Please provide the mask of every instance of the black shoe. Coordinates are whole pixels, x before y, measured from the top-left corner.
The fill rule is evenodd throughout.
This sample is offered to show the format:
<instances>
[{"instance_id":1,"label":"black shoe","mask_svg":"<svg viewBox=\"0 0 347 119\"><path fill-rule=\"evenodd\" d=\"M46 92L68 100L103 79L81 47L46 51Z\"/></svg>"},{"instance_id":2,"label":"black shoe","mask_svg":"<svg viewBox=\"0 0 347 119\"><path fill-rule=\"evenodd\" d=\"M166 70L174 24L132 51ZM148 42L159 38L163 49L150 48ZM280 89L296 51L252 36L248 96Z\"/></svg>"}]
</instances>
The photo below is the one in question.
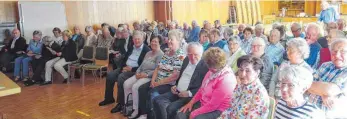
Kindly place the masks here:
<instances>
[{"instance_id":1,"label":"black shoe","mask_svg":"<svg viewBox=\"0 0 347 119\"><path fill-rule=\"evenodd\" d=\"M38 80L40 81L35 81L36 84L41 84L45 82L42 80Z\"/></svg>"},{"instance_id":2,"label":"black shoe","mask_svg":"<svg viewBox=\"0 0 347 119\"><path fill-rule=\"evenodd\" d=\"M40 86L51 84L52 84L52 81L45 81L41 83Z\"/></svg>"},{"instance_id":3,"label":"black shoe","mask_svg":"<svg viewBox=\"0 0 347 119\"><path fill-rule=\"evenodd\" d=\"M26 86L31 86L35 84L35 81L33 80L27 80L29 81L25 81L24 84Z\"/></svg>"},{"instance_id":4,"label":"black shoe","mask_svg":"<svg viewBox=\"0 0 347 119\"><path fill-rule=\"evenodd\" d=\"M66 84L67 83L67 79L63 79L65 80L61 83Z\"/></svg>"},{"instance_id":5,"label":"black shoe","mask_svg":"<svg viewBox=\"0 0 347 119\"><path fill-rule=\"evenodd\" d=\"M123 109L123 105L122 105L118 103L116 106L117 107L114 107L111 111L111 113L115 113L119 112Z\"/></svg>"},{"instance_id":6,"label":"black shoe","mask_svg":"<svg viewBox=\"0 0 347 119\"><path fill-rule=\"evenodd\" d=\"M114 103L115 101L116 100L107 101L109 100L105 100L101 102L100 101L99 106L103 106Z\"/></svg>"}]
</instances>

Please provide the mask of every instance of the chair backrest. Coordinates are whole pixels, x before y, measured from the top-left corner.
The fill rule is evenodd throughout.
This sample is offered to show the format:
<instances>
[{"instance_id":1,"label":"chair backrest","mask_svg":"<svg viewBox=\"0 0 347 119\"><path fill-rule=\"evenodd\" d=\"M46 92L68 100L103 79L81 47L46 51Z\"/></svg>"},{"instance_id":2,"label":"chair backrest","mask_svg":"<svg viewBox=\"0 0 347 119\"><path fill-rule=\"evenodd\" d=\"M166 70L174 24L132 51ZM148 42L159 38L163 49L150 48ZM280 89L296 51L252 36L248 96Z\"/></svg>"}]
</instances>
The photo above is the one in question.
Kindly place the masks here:
<instances>
[{"instance_id":1,"label":"chair backrest","mask_svg":"<svg viewBox=\"0 0 347 119\"><path fill-rule=\"evenodd\" d=\"M85 60L94 61L95 53L95 47L91 46L85 46L83 49L83 51L82 58L80 59Z\"/></svg>"},{"instance_id":2,"label":"chair backrest","mask_svg":"<svg viewBox=\"0 0 347 119\"><path fill-rule=\"evenodd\" d=\"M109 52L108 48L104 47L98 47L96 48L95 61L95 65L97 65L108 66L109 62Z\"/></svg>"},{"instance_id":3,"label":"chair backrest","mask_svg":"<svg viewBox=\"0 0 347 119\"><path fill-rule=\"evenodd\" d=\"M269 106L269 110L268 119L274 119L275 110L276 106L276 100L274 98L270 97L269 96L270 105Z\"/></svg>"}]
</instances>

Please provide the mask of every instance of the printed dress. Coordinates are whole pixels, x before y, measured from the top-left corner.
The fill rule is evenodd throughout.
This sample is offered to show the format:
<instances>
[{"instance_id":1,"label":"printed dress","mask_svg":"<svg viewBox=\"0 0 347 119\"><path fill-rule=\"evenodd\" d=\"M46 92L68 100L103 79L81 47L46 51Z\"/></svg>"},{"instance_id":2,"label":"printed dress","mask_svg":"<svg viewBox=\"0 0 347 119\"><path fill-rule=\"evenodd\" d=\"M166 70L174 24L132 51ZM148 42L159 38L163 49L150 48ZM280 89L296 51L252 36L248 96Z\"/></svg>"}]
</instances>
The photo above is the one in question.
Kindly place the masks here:
<instances>
[{"instance_id":1,"label":"printed dress","mask_svg":"<svg viewBox=\"0 0 347 119\"><path fill-rule=\"evenodd\" d=\"M223 112L219 118L217 119L262 119L267 118L269 111L269 104L270 104L268 95L266 90L263 85L258 78L257 80L248 85L238 84L237 85L234 91L231 103L230 108Z\"/></svg>"}]
</instances>

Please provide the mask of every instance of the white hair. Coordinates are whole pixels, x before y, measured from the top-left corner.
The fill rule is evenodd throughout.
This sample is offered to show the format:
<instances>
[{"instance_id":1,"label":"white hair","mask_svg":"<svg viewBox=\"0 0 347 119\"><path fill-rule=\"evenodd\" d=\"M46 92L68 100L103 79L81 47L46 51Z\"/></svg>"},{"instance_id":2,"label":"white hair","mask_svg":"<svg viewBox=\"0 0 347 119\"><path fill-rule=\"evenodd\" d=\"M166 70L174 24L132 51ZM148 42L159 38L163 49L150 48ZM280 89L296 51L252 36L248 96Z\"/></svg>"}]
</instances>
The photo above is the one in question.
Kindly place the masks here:
<instances>
[{"instance_id":1,"label":"white hair","mask_svg":"<svg viewBox=\"0 0 347 119\"><path fill-rule=\"evenodd\" d=\"M298 37L299 38L294 38L290 40L286 43L287 47L287 51L290 48L294 48L298 50L298 53L299 51L301 55L302 53L302 58L304 59L308 58L310 53L310 49L305 39Z\"/></svg>"},{"instance_id":2,"label":"white hair","mask_svg":"<svg viewBox=\"0 0 347 119\"><path fill-rule=\"evenodd\" d=\"M203 48L203 46L198 42L192 42L188 43L187 49L187 53L188 53L188 49L190 48L194 48L197 52L198 50L199 55L202 56L204 51Z\"/></svg>"},{"instance_id":3,"label":"white hair","mask_svg":"<svg viewBox=\"0 0 347 119\"><path fill-rule=\"evenodd\" d=\"M337 38L335 39L334 39L329 48L332 53L332 50L339 44L345 44L347 47L347 39L345 38Z\"/></svg>"},{"instance_id":4,"label":"white hair","mask_svg":"<svg viewBox=\"0 0 347 119\"><path fill-rule=\"evenodd\" d=\"M311 71L306 68L299 66L291 65L284 68L285 69L280 70L279 74L279 78L281 81L286 80L290 80L293 84L297 85L302 88L302 90L303 92L307 90L311 85L313 80L313 76Z\"/></svg>"},{"instance_id":5,"label":"white hair","mask_svg":"<svg viewBox=\"0 0 347 119\"><path fill-rule=\"evenodd\" d=\"M264 25L262 24L258 24L255 26L255 30L256 29L264 30Z\"/></svg>"}]
</instances>

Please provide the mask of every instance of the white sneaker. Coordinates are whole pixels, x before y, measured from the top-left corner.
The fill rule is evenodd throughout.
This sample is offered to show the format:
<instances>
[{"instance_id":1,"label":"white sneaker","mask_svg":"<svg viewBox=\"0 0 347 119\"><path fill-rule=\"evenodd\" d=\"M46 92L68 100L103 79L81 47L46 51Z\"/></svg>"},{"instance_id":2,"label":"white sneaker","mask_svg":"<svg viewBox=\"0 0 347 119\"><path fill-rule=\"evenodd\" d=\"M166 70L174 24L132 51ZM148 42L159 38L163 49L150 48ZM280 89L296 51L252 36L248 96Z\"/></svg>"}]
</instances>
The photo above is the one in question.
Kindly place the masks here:
<instances>
[{"instance_id":1,"label":"white sneaker","mask_svg":"<svg viewBox=\"0 0 347 119\"><path fill-rule=\"evenodd\" d=\"M143 114L145 115L141 115L138 119L147 119L147 114Z\"/></svg>"}]
</instances>

